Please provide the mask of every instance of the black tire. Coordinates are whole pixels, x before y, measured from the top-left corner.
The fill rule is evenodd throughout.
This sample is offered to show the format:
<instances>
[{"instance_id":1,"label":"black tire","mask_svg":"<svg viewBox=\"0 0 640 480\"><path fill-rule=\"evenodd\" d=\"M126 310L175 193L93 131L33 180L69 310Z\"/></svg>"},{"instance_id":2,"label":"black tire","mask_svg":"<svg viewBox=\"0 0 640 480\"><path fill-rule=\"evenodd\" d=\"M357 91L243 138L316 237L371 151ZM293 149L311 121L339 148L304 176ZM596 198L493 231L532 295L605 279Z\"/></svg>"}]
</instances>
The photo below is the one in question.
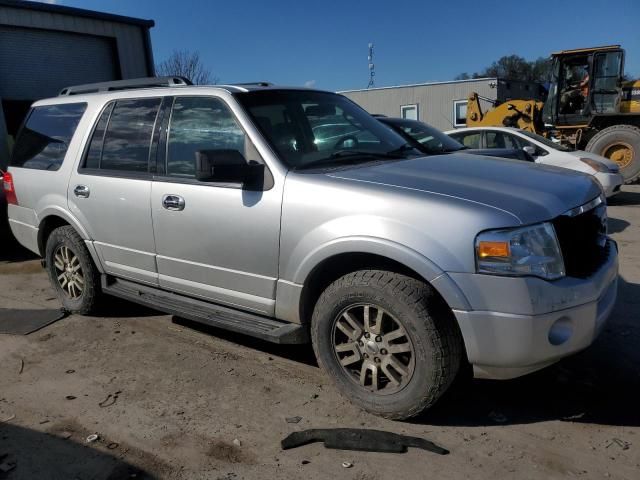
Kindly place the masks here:
<instances>
[{"instance_id":1,"label":"black tire","mask_svg":"<svg viewBox=\"0 0 640 480\"><path fill-rule=\"evenodd\" d=\"M52 285L65 310L74 313L87 314L95 309L100 293L100 276L81 237L72 226L62 226L54 230L47 239L45 256L46 262L46 268ZM70 252L77 258L72 268L78 265L83 282L80 292L75 298L62 286L62 281L57 278L61 275L61 271L56 265L56 261L59 265L63 250Z\"/></svg>"},{"instance_id":2,"label":"black tire","mask_svg":"<svg viewBox=\"0 0 640 480\"><path fill-rule=\"evenodd\" d=\"M414 416L433 405L453 383L464 359L462 339L455 319L451 311L438 294L426 283L400 274L377 270L364 270L348 274L333 282L320 296L313 312L311 330L313 345L318 362L331 377L343 395L368 412L390 419L406 419ZM366 304L378 307L392 315L391 321L401 325L413 347L411 355L415 359L412 364L412 373L406 384L397 391L385 395L371 391L372 387L361 386L357 379L342 366L336 348L337 322L341 321L343 314ZM368 348L365 344L362 351Z\"/></svg>"},{"instance_id":3,"label":"black tire","mask_svg":"<svg viewBox=\"0 0 640 480\"><path fill-rule=\"evenodd\" d=\"M630 156L622 156L622 162L620 171L624 178L626 183L631 183L640 176L640 128L632 125L616 125L605 128L593 136L586 145L585 150L611 159L613 153L616 149L623 148L630 153Z\"/></svg>"}]
</instances>

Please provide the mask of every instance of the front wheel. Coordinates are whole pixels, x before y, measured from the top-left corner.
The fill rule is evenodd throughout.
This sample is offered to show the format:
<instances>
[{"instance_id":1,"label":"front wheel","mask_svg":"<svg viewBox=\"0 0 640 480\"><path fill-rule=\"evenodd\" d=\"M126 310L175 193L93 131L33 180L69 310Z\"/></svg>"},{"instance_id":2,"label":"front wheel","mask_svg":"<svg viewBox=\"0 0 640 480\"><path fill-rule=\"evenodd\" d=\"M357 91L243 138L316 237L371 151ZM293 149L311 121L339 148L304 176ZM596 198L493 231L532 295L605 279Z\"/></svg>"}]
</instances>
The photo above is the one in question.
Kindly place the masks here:
<instances>
[{"instance_id":1,"label":"front wheel","mask_svg":"<svg viewBox=\"0 0 640 480\"><path fill-rule=\"evenodd\" d=\"M390 419L404 419L414 416L433 405L451 385L459 370L463 359L461 336L451 312L444 302L428 284L403 275L379 270L365 270L348 274L335 281L321 294L314 311L312 321L312 336L314 348L319 364L328 372L341 392L357 405L370 412Z\"/></svg>"},{"instance_id":2,"label":"front wheel","mask_svg":"<svg viewBox=\"0 0 640 480\"><path fill-rule=\"evenodd\" d=\"M64 226L56 229L51 233L47 241L45 254L47 271L52 285L65 310L73 313L88 314L95 308L100 290L99 274L82 239L72 226Z\"/></svg>"}]
</instances>

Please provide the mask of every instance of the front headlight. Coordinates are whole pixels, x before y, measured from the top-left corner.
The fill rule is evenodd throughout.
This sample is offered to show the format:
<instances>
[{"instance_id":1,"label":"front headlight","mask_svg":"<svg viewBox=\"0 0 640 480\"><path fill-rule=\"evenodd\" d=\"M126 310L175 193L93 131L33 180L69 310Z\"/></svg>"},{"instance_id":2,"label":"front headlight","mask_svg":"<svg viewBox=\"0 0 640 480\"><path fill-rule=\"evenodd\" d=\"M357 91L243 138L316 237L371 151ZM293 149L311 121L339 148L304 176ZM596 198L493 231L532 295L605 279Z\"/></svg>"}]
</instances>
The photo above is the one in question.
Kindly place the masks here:
<instances>
[{"instance_id":1,"label":"front headlight","mask_svg":"<svg viewBox=\"0 0 640 480\"><path fill-rule=\"evenodd\" d=\"M610 170L608 166L603 163L593 159L580 157L579 160L588 165L593 169L598 172L605 173L609 173Z\"/></svg>"},{"instance_id":2,"label":"front headlight","mask_svg":"<svg viewBox=\"0 0 640 480\"><path fill-rule=\"evenodd\" d=\"M515 276L535 276L550 280L560 278L565 275L564 263L554 227L550 222L520 228L486 231L479 234L476 239L476 260L478 273Z\"/></svg>"}]
</instances>

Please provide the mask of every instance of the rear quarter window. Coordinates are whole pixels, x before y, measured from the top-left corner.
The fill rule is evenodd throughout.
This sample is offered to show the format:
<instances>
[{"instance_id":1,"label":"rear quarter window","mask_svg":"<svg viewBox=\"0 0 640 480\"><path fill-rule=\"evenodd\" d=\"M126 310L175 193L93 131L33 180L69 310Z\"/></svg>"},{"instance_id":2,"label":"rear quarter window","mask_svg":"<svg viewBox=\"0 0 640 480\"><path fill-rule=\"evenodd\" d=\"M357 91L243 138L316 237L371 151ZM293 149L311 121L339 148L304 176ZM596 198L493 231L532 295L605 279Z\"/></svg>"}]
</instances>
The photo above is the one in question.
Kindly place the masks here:
<instances>
[{"instance_id":1,"label":"rear quarter window","mask_svg":"<svg viewBox=\"0 0 640 480\"><path fill-rule=\"evenodd\" d=\"M87 107L87 103L51 105L35 107L30 111L25 124L18 135L9 166L45 170L58 170L62 164L70 142L75 132L79 122Z\"/></svg>"}]
</instances>

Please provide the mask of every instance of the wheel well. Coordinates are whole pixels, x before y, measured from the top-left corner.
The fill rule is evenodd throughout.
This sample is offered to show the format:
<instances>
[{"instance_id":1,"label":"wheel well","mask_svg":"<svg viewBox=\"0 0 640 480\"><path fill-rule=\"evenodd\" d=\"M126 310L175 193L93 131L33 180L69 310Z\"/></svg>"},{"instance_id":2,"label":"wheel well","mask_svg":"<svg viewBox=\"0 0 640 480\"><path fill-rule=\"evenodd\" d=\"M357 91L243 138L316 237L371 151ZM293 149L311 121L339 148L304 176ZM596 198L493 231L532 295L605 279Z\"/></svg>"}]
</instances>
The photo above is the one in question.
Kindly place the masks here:
<instances>
[{"instance_id":1,"label":"wheel well","mask_svg":"<svg viewBox=\"0 0 640 480\"><path fill-rule=\"evenodd\" d=\"M344 275L358 270L369 269L379 269L402 274L426 282L418 273L397 261L378 255L366 253L344 253L328 258L315 267L305 282L300 300L300 318L303 324L310 322L314 307L320 295L331 283Z\"/></svg>"},{"instance_id":2,"label":"wheel well","mask_svg":"<svg viewBox=\"0 0 640 480\"><path fill-rule=\"evenodd\" d=\"M46 245L48 238L53 231L54 230L59 227L69 225L67 221L60 217L52 215L45 218L40 224L38 234L38 246L40 254L43 258L45 255Z\"/></svg>"}]
</instances>

